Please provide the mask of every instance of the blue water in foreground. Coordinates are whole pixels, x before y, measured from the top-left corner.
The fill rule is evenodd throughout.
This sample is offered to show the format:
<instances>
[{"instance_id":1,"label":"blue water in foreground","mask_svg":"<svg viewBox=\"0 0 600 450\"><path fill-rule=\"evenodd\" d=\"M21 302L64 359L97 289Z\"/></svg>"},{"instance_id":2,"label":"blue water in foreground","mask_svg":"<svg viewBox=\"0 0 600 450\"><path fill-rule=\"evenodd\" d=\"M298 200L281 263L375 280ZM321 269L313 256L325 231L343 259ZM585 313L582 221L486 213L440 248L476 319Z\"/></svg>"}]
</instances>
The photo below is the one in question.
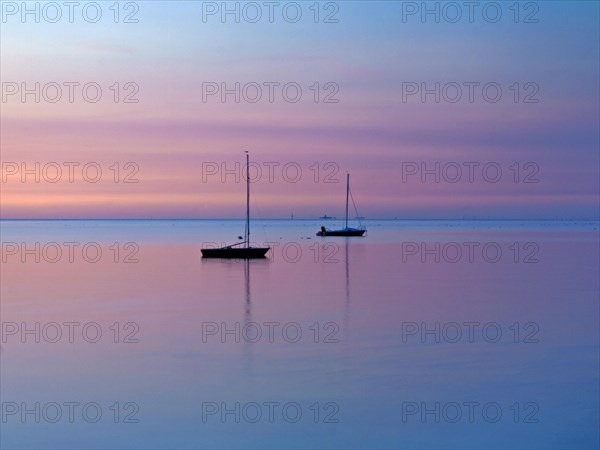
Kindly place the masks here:
<instances>
[{"instance_id":1,"label":"blue water in foreground","mask_svg":"<svg viewBox=\"0 0 600 450\"><path fill-rule=\"evenodd\" d=\"M151 221L0 221L1 254L0 448L5 449L202 449L306 448L411 449L590 449L599 448L599 250L599 222L485 221L365 221L369 233L364 238L319 238L314 235L322 223L332 228L341 224L335 221L254 221L251 241L272 246L267 260L241 261L201 260L201 247L235 243L243 230L243 220Z\"/></svg>"}]
</instances>

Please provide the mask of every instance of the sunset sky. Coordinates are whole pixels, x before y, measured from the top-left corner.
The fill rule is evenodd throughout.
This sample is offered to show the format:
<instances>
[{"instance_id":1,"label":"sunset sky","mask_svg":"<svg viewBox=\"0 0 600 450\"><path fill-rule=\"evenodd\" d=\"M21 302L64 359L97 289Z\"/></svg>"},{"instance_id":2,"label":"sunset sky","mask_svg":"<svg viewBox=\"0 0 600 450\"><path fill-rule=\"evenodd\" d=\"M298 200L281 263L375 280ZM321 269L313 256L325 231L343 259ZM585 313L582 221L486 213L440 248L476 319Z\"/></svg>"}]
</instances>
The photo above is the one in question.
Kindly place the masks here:
<instances>
[{"instance_id":1,"label":"sunset sky","mask_svg":"<svg viewBox=\"0 0 600 450\"><path fill-rule=\"evenodd\" d=\"M103 2L103 19L90 24L76 14L74 22L21 21L19 15L3 17L0 34L2 94L0 131L2 171L1 218L204 218L241 217L244 213L244 183L231 174L223 179L220 167L235 168L249 149L253 161L264 169L261 179L253 184L253 217L312 217L343 214L346 171L352 175L352 189L361 214L370 218L472 218L593 219L599 216L599 4L595 2L538 2L537 23L523 23L524 10L516 24L508 2L498 23L486 22L477 11L471 24L466 18L457 23L422 21L418 15L403 18L403 2L338 2L337 23L321 23L326 12L321 10L320 23L314 23L310 2L303 3L303 18L290 24L276 14L274 22L221 21L218 16L202 17L202 2L138 2L137 23L114 23L109 2ZM265 87L258 103L215 95L203 99L203 83L238 83L299 83L303 93L298 103L285 102L279 87L271 104ZM403 99L403 83L442 83L498 83L503 95L495 104L485 100L477 87L471 103L465 90L457 103L414 95ZM74 102L69 103L67 87L57 103L7 93L14 86L34 88L35 83L99 83L103 95L97 103L84 101L80 88L74 87ZM417 176L402 177L402 168L414 164L462 166L466 162L477 163L472 183L465 172L457 183ZM11 174L14 168L77 163L72 184L65 173L57 183ZM103 171L98 183L83 180L81 167L91 163ZM497 183L484 180L481 168L490 163L503 170ZM135 82L137 103L123 103L124 96L132 92ZM337 103L322 102L338 85ZM137 183L121 182L135 167ZM113 99L115 82L120 84L119 103ZM314 83L319 83L319 102L314 102ZM219 167L219 173L207 177L206 168ZM289 181L298 167L303 171L296 182ZM117 184L114 180L114 162L120 167ZM274 169L272 181L266 176L269 163ZM525 103L524 98L537 99L538 103ZM520 97L515 103L515 82ZM519 181L514 180L517 161Z\"/></svg>"}]
</instances>

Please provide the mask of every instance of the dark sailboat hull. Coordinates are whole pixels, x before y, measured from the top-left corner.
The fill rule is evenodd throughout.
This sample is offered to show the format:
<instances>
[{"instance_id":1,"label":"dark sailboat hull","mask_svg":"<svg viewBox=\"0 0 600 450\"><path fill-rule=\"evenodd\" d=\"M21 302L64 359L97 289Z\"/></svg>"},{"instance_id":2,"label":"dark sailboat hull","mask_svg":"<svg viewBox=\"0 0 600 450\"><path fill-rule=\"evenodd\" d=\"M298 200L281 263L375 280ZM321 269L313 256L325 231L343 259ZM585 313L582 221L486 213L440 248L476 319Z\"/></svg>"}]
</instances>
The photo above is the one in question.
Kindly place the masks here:
<instances>
[{"instance_id":1,"label":"dark sailboat hull","mask_svg":"<svg viewBox=\"0 0 600 450\"><path fill-rule=\"evenodd\" d=\"M237 259L252 259L265 258L266 255L270 248L268 247L264 248L254 247L245 248L225 247L224 248L208 249L201 249L202 256L205 258Z\"/></svg>"},{"instance_id":2,"label":"dark sailboat hull","mask_svg":"<svg viewBox=\"0 0 600 450\"><path fill-rule=\"evenodd\" d=\"M353 229L346 229L344 230L326 230L324 234L320 231L316 234L319 236L332 236L336 237L353 236L363 236L366 231L367 230Z\"/></svg>"}]
</instances>

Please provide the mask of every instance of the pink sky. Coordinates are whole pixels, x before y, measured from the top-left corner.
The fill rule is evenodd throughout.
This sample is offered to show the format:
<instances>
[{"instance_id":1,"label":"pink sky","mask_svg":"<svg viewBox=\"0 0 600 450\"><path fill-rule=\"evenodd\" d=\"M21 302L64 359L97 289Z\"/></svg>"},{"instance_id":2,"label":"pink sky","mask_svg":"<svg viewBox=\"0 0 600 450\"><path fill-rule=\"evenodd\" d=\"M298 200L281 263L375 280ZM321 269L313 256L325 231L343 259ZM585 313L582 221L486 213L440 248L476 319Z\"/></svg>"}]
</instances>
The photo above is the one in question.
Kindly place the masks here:
<instances>
[{"instance_id":1,"label":"pink sky","mask_svg":"<svg viewBox=\"0 0 600 450\"><path fill-rule=\"evenodd\" d=\"M230 175L223 183L219 174L202 181L203 167L210 163L231 168L242 162L247 149L257 165L279 164L270 183L266 174L252 187L261 217L342 215L345 172L352 173L352 186L361 214L369 217L434 218L438 217L553 218L594 218L598 203L598 61L591 56L599 44L567 33L570 25L560 21L561 9L548 9L541 30L508 24L486 30L477 44L472 41L478 28L463 27L458 34L442 25L433 29L424 24L409 24L400 31L384 20L390 11L368 11L382 26L359 21L362 6L348 7L339 26L316 28L308 24L289 29L284 24L248 29L242 24L209 24L201 30L194 26L185 5L161 14L146 2L143 20L134 25L104 23L94 28L85 23L50 27L46 24L3 23L1 73L5 95L11 82L33 87L35 83L96 82L104 90L98 103L85 102L77 87L75 102L34 102L31 94L23 104L19 95L7 95L1 103L2 218L118 217L240 217L243 213L243 186ZM402 83L407 80L416 82L493 81L503 87L503 100L492 104L478 97L473 101L420 103L418 96L402 100ZM278 89L274 102L220 102L218 94L203 102L202 82L229 83L297 82L304 90L299 103L284 102ZM428 164L496 163L504 171L498 183L487 182L478 171L472 184L464 177L457 183L401 179L403 163ZM11 174L13 166L34 168L37 162L41 167L49 163L95 164L104 171L98 183L85 182L79 169L72 184L65 173L58 183L20 179L21 173ZM530 81L540 88L537 103L513 102L510 86ZM115 103L110 87L120 82L120 101L130 90L123 90L126 82L136 83L138 103ZM514 182L511 167L535 164L537 183ZM126 163L135 163L137 183L113 182L112 165L117 162L124 177ZM586 16L598 10L582 7L571 13L584 31L597 32L597 24ZM286 181L282 166L300 167L303 173L297 182ZM336 103L323 103L325 82L337 85ZM534 60L519 47L519 38L526 35L537 52ZM157 41L155 34L166 22L174 26L172 33ZM319 103L314 101L313 82L321 83ZM556 30L548 42L547 26ZM340 183L325 183L328 175Z\"/></svg>"}]
</instances>

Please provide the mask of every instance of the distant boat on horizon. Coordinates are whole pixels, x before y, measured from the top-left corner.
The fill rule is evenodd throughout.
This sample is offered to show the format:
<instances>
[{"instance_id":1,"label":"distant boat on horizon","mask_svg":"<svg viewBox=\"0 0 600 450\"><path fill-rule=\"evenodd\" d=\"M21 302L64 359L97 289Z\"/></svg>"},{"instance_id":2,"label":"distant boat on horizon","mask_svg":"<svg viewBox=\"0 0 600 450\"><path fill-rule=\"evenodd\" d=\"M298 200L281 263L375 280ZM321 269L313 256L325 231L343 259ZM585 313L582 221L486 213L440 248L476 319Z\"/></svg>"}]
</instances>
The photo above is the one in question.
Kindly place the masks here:
<instances>
[{"instance_id":1,"label":"distant boat on horizon","mask_svg":"<svg viewBox=\"0 0 600 450\"><path fill-rule=\"evenodd\" d=\"M359 236L363 236L367 230L362 225L358 228L352 228L348 226L348 215L349 199L351 195L350 188L350 175L348 172L347 177L346 202L345 209L345 228L340 230L327 230L325 226L322 226L320 231L316 232L317 236ZM352 199L355 210L357 217L361 217L356 210L356 206L354 203L354 199Z\"/></svg>"},{"instance_id":2,"label":"distant boat on horizon","mask_svg":"<svg viewBox=\"0 0 600 450\"><path fill-rule=\"evenodd\" d=\"M326 214L323 216L319 217L319 219L324 220L330 220L335 219L337 218L333 216L329 216Z\"/></svg>"},{"instance_id":3,"label":"distant boat on horizon","mask_svg":"<svg viewBox=\"0 0 600 450\"><path fill-rule=\"evenodd\" d=\"M246 206L246 223L244 241L240 243L230 245L225 247L212 249L201 249L202 256L205 258L242 259L249 259L264 258L270 247L250 247L250 193L249 160L249 153L246 151ZM243 245L245 247L237 247Z\"/></svg>"}]
</instances>

